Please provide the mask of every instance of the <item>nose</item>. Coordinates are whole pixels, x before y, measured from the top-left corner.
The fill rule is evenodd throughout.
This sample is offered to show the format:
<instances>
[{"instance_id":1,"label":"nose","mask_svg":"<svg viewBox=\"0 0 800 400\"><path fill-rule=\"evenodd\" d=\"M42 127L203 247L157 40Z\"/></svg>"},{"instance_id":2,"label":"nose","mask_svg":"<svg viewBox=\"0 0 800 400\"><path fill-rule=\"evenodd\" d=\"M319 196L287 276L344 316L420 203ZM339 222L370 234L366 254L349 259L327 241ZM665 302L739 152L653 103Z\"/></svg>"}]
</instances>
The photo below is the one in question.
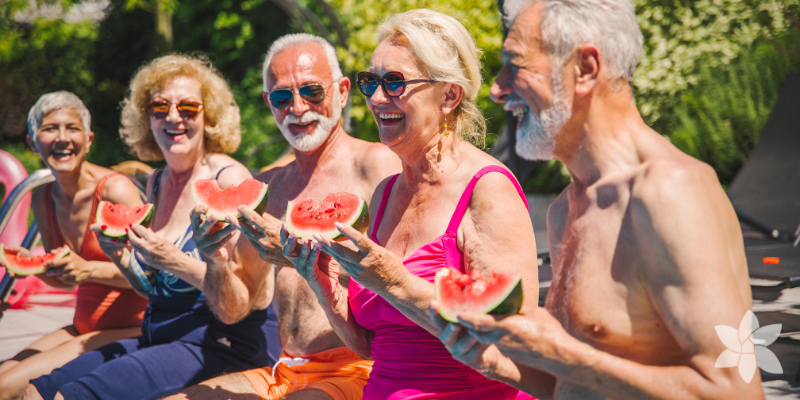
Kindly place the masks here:
<instances>
[{"instance_id":1,"label":"nose","mask_svg":"<svg viewBox=\"0 0 800 400\"><path fill-rule=\"evenodd\" d=\"M490 95L493 101L497 103L504 103L506 99L506 96L512 92L511 77L510 67L508 65L504 65L501 69L490 90Z\"/></svg>"},{"instance_id":2,"label":"nose","mask_svg":"<svg viewBox=\"0 0 800 400\"><path fill-rule=\"evenodd\" d=\"M69 136L67 132L67 128L66 124L63 124L59 126L58 131L56 138L57 141L67 141L69 140Z\"/></svg>"},{"instance_id":3,"label":"nose","mask_svg":"<svg viewBox=\"0 0 800 400\"><path fill-rule=\"evenodd\" d=\"M289 106L289 111L297 116L302 116L306 112L310 110L310 106L306 102L299 94L299 89L293 89L293 94L292 103L290 107Z\"/></svg>"},{"instance_id":4,"label":"nose","mask_svg":"<svg viewBox=\"0 0 800 400\"><path fill-rule=\"evenodd\" d=\"M380 84L375 91L371 96L367 98L367 101L372 104L375 105L385 104L391 102L391 97L387 96L382 86Z\"/></svg>"},{"instance_id":5,"label":"nose","mask_svg":"<svg viewBox=\"0 0 800 400\"><path fill-rule=\"evenodd\" d=\"M166 118L167 121L173 123L178 123L182 122L183 118L180 114L177 109L177 104L170 104L170 106L167 117Z\"/></svg>"}]
</instances>

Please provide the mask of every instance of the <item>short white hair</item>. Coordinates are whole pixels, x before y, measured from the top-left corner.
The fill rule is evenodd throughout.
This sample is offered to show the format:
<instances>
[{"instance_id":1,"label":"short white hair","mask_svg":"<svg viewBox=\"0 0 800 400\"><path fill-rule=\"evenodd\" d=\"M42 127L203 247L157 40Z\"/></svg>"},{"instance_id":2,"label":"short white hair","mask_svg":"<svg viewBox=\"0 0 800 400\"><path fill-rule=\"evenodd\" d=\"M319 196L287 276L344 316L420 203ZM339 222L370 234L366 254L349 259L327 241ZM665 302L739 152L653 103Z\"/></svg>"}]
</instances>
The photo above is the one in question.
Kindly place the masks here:
<instances>
[{"instance_id":1,"label":"short white hair","mask_svg":"<svg viewBox=\"0 0 800 400\"><path fill-rule=\"evenodd\" d=\"M343 75L336 54L335 48L328 42L320 37L305 33L298 33L285 35L276 40L270 47L267 53L263 67L263 88L264 92L268 91L267 83L269 67L275 55L288 48L310 44L316 44L322 47L327 58L330 70L334 80L340 79Z\"/></svg>"},{"instance_id":2,"label":"short white hair","mask_svg":"<svg viewBox=\"0 0 800 400\"><path fill-rule=\"evenodd\" d=\"M643 38L635 15L634 6L630 0L507 0L504 6L504 15L509 28L520 14L535 3L543 3L543 10L541 28L544 47L556 66L562 66L579 46L589 43L595 44L601 52L607 68L607 78L612 79L620 78L632 83L635 70L643 55Z\"/></svg>"},{"instance_id":3,"label":"short white hair","mask_svg":"<svg viewBox=\"0 0 800 400\"><path fill-rule=\"evenodd\" d=\"M45 117L52 112L61 109L67 109L72 108L78 113L82 122L87 140L88 138L91 126L91 117L89 111L79 97L72 93L67 91L60 91L49 93L41 96L30 110L28 116L28 131L31 139L35 139L35 135Z\"/></svg>"}]
</instances>

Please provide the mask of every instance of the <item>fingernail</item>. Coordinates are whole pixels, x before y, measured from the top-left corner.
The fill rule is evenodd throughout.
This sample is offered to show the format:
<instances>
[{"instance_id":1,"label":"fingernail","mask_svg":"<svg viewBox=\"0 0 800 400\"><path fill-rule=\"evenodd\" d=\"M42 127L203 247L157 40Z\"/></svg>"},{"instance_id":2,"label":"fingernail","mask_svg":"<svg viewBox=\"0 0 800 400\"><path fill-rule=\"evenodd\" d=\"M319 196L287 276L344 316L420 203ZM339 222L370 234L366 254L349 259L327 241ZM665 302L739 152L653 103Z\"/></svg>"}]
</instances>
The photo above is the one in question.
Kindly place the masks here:
<instances>
[{"instance_id":1,"label":"fingernail","mask_svg":"<svg viewBox=\"0 0 800 400\"><path fill-rule=\"evenodd\" d=\"M129 224L129 228L132 228L132 224Z\"/></svg>"},{"instance_id":2,"label":"fingernail","mask_svg":"<svg viewBox=\"0 0 800 400\"><path fill-rule=\"evenodd\" d=\"M102 225L101 228L105 230L106 228L107 230L107 225Z\"/></svg>"},{"instance_id":3,"label":"fingernail","mask_svg":"<svg viewBox=\"0 0 800 400\"><path fill-rule=\"evenodd\" d=\"M128 228L125 228L125 232L127 233L128 232Z\"/></svg>"},{"instance_id":4,"label":"fingernail","mask_svg":"<svg viewBox=\"0 0 800 400\"><path fill-rule=\"evenodd\" d=\"M316 234L314 234L313 237L317 242L322 243L322 237L320 235Z\"/></svg>"},{"instance_id":5,"label":"fingernail","mask_svg":"<svg viewBox=\"0 0 800 400\"><path fill-rule=\"evenodd\" d=\"M118 241L116 238L112 238L111 241L115 243Z\"/></svg>"},{"instance_id":6,"label":"fingernail","mask_svg":"<svg viewBox=\"0 0 800 400\"><path fill-rule=\"evenodd\" d=\"M342 230L344 226L344 225L338 222L335 222L334 224L337 229Z\"/></svg>"}]
</instances>

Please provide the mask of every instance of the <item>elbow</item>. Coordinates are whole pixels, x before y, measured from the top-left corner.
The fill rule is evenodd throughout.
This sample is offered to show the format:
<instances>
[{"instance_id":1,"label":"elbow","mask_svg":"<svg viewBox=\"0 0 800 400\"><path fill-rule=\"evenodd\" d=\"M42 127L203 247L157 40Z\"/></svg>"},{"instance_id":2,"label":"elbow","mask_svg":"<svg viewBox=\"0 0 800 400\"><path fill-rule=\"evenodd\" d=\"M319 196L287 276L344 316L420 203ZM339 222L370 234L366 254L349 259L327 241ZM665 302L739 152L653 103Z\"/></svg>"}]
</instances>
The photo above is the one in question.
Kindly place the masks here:
<instances>
[{"instance_id":1,"label":"elbow","mask_svg":"<svg viewBox=\"0 0 800 400\"><path fill-rule=\"evenodd\" d=\"M219 307L211 307L212 310L216 318L221 322L227 325L231 325L241 321L250 313L247 312L234 312L235 310L227 310L223 308Z\"/></svg>"}]
</instances>

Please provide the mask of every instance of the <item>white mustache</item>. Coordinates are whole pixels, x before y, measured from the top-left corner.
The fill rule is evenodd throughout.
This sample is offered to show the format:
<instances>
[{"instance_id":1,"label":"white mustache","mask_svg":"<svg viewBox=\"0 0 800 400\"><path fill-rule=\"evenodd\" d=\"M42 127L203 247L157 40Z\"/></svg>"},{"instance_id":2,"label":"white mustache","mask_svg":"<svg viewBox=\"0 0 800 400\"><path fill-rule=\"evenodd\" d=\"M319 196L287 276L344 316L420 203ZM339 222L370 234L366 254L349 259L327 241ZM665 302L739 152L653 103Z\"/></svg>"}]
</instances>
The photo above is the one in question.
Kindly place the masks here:
<instances>
[{"instance_id":1,"label":"white mustache","mask_svg":"<svg viewBox=\"0 0 800 400\"><path fill-rule=\"evenodd\" d=\"M294 114L288 114L283 121L283 125L293 124L297 124L299 123L304 124L316 121L320 121L326 119L324 116L314 111L309 110L299 117Z\"/></svg>"}]
</instances>

